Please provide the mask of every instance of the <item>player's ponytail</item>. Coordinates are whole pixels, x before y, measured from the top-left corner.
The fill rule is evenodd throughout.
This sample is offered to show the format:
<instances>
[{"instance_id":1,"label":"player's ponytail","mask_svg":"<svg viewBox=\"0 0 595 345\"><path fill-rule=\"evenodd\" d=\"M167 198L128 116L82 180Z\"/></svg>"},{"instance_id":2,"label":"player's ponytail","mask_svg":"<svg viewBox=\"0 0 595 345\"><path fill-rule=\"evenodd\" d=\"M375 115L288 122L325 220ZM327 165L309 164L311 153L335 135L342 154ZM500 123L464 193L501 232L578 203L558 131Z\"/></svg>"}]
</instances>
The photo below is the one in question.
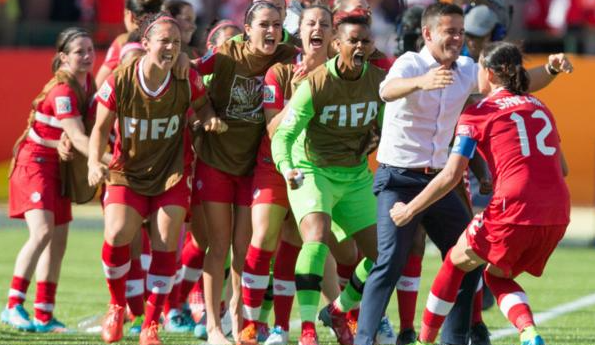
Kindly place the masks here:
<instances>
[{"instance_id":1,"label":"player's ponytail","mask_svg":"<svg viewBox=\"0 0 595 345\"><path fill-rule=\"evenodd\" d=\"M56 41L56 53L53 58L52 63L52 72L55 73L61 67L60 53L68 54L70 51L70 43L77 38L82 37L91 37L88 31L82 28L78 27L70 27L60 32Z\"/></svg>"},{"instance_id":2,"label":"player's ponytail","mask_svg":"<svg viewBox=\"0 0 595 345\"><path fill-rule=\"evenodd\" d=\"M500 41L488 44L482 51L480 62L483 66L492 70L503 87L515 94L523 94L527 92L529 84L529 75L523 64L523 57L519 48L512 43Z\"/></svg>"}]
</instances>

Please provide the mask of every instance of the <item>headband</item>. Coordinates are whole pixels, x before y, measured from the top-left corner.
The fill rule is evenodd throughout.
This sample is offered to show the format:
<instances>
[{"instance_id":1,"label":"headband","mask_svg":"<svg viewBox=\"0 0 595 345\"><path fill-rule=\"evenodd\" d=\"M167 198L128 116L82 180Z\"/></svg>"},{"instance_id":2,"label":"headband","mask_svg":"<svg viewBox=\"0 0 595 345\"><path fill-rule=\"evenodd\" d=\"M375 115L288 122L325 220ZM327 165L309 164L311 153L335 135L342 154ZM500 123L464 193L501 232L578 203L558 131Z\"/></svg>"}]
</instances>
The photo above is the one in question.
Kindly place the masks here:
<instances>
[{"instance_id":1,"label":"headband","mask_svg":"<svg viewBox=\"0 0 595 345\"><path fill-rule=\"evenodd\" d=\"M219 30L225 27L231 26L238 27L230 20L223 20L219 23L209 31L206 41L209 42L210 42L215 33Z\"/></svg>"},{"instance_id":2,"label":"headband","mask_svg":"<svg viewBox=\"0 0 595 345\"><path fill-rule=\"evenodd\" d=\"M161 16L147 26L147 27L143 33L143 37L146 38L148 33L153 26L160 23L165 22L171 22L177 26L179 28L180 28L178 22L173 17L167 16Z\"/></svg>"}]
</instances>

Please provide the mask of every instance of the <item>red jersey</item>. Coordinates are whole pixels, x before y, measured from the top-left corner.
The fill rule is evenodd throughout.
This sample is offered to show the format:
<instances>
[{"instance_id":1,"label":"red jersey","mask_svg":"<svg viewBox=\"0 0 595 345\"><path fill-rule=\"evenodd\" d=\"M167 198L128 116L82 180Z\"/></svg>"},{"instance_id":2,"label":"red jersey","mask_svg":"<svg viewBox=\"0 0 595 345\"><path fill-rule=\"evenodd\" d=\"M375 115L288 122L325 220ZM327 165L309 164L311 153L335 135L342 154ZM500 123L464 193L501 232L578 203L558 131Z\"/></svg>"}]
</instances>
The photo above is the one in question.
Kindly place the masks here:
<instances>
[{"instance_id":1,"label":"red jersey","mask_svg":"<svg viewBox=\"0 0 595 345\"><path fill-rule=\"evenodd\" d=\"M468 107L460 117L457 129L457 135L470 137L477 141L477 148L488 164L493 177L494 195L483 216L494 222L505 224L540 225L561 225L569 223L570 203L569 192L562 174L560 159L560 140L552 114L544 104L532 95L516 95L504 89L499 89L478 103Z\"/></svg>"},{"instance_id":2,"label":"red jersey","mask_svg":"<svg viewBox=\"0 0 595 345\"><path fill-rule=\"evenodd\" d=\"M118 65L120 61L120 53L122 48L125 44L128 38L129 34L128 33L124 33L117 36L111 44L107 51L105 59L102 65L105 66L111 70L114 70Z\"/></svg>"},{"instance_id":3,"label":"red jersey","mask_svg":"<svg viewBox=\"0 0 595 345\"><path fill-rule=\"evenodd\" d=\"M35 110L35 120L32 124L27 137L23 143L19 152L19 161L28 161L37 157L42 157L47 161L53 161L58 162L58 155L55 148L63 131L60 120L81 116L78 106L78 101L75 91L66 83L59 83L48 92L45 98L37 106ZM93 82L90 73L87 78L87 85ZM89 108L93 105L89 103Z\"/></svg>"}]
</instances>

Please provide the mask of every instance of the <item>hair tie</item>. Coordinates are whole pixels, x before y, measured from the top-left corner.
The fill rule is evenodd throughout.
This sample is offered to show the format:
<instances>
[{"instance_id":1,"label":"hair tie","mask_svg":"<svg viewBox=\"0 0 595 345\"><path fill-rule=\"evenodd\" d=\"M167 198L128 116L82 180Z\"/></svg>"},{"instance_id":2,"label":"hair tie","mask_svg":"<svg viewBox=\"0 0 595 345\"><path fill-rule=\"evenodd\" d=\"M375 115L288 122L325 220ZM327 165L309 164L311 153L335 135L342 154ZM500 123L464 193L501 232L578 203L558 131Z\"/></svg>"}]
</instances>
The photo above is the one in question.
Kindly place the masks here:
<instances>
[{"instance_id":1,"label":"hair tie","mask_svg":"<svg viewBox=\"0 0 595 345\"><path fill-rule=\"evenodd\" d=\"M179 28L180 28L178 23L176 19L170 16L161 16L154 21L148 25L143 34L143 37L146 38L148 33L153 26L159 23L164 22L171 22L177 26Z\"/></svg>"}]
</instances>

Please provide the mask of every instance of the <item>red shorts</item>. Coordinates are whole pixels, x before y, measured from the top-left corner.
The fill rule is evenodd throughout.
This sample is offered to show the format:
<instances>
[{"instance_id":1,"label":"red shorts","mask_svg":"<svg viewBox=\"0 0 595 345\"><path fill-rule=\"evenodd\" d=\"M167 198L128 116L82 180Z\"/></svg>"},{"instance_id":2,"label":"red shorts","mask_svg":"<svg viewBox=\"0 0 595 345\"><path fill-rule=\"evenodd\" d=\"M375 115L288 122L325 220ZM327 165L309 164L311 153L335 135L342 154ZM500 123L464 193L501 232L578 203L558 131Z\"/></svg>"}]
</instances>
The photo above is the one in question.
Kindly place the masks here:
<instances>
[{"instance_id":1,"label":"red shorts","mask_svg":"<svg viewBox=\"0 0 595 345\"><path fill-rule=\"evenodd\" d=\"M283 176L274 170L268 169L260 169L256 168L253 181L253 194L252 206L259 204L274 204L289 209L290 207L287 192L287 185Z\"/></svg>"},{"instance_id":2,"label":"red shorts","mask_svg":"<svg viewBox=\"0 0 595 345\"><path fill-rule=\"evenodd\" d=\"M507 276L514 277L523 272L527 272L537 277L541 276L548 259L565 233L567 225L525 225L492 223L487 219L482 219L482 213L476 215L466 230L466 235L468 243L475 253L488 262L503 270Z\"/></svg>"},{"instance_id":3,"label":"red shorts","mask_svg":"<svg viewBox=\"0 0 595 345\"><path fill-rule=\"evenodd\" d=\"M12 218L19 218L23 219L25 212L35 209L41 209L50 211L54 213L54 225L62 225L72 221L71 203L70 199L61 195L61 185L58 165L54 163L41 163L29 162L25 165L17 164L9 180L9 216Z\"/></svg>"},{"instance_id":4,"label":"red shorts","mask_svg":"<svg viewBox=\"0 0 595 345\"><path fill-rule=\"evenodd\" d=\"M192 194L193 192L192 205L199 204L199 201L216 202L231 204L242 206L250 206L252 201L252 176L235 176L222 171L206 164L201 161L197 161Z\"/></svg>"},{"instance_id":5,"label":"red shorts","mask_svg":"<svg viewBox=\"0 0 595 345\"><path fill-rule=\"evenodd\" d=\"M181 206L187 210L189 209L191 193L190 188L191 177L185 174L184 177L173 187L159 195L155 196L146 196L137 193L128 187L119 185L107 185L103 201L104 208L111 204L121 204L133 207L143 218L148 218L151 214L155 212L160 208L172 205Z\"/></svg>"}]
</instances>

